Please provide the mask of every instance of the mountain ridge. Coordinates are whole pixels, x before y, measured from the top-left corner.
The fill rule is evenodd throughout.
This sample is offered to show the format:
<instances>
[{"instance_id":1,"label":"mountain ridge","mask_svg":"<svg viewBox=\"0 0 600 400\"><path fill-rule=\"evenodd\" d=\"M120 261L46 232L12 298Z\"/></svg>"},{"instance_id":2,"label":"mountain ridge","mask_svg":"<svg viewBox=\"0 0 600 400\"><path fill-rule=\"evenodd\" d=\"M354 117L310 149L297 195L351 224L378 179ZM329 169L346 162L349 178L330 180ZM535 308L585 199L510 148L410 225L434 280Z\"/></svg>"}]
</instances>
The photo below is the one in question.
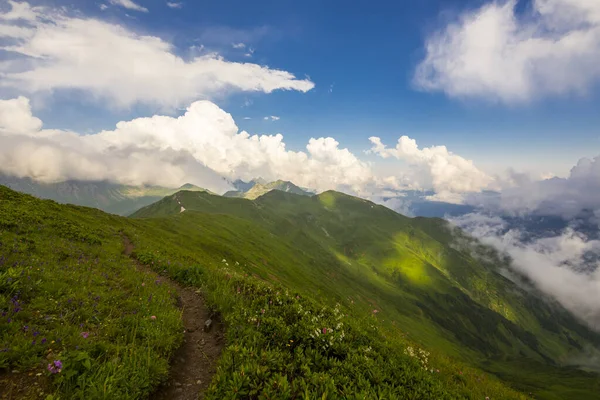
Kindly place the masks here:
<instances>
[{"instance_id":1,"label":"mountain ridge","mask_svg":"<svg viewBox=\"0 0 600 400\"><path fill-rule=\"evenodd\" d=\"M0 184L20 192L36 196L40 198L53 200L65 204L72 204L96 208L111 213L121 215L128 215L147 205L154 203L165 196L173 194L182 189L197 191L210 191L192 184L187 183L177 188L169 188L152 185L146 185L136 186L119 184L108 181L80 181L74 180L51 183L42 183L29 178L18 178L0 174Z\"/></svg>"},{"instance_id":2,"label":"mountain ridge","mask_svg":"<svg viewBox=\"0 0 600 400\"><path fill-rule=\"evenodd\" d=\"M0 222L0 229L14 229L15 234L25 234L23 217L44 220L39 210L57 214L48 220L52 222L68 211L84 213L70 229L96 246L121 232L135 242L137 259L161 272L190 283L199 284L229 318L227 326L240 327L229 331L228 336L246 350L238 354L235 346L226 347L221 362L228 367L217 372L212 398L224 398L234 359L255 360L251 355L258 328L265 347L293 365L300 353L286 353L288 345L313 343L309 333L324 328L307 318L305 324L286 331L298 313L298 298L314 299L319 308L310 308L316 317L321 307L342 307L350 317L343 324L363 324L367 336L353 337L344 353L322 353L332 364L321 364L342 386L364 381L345 381L346 373L338 373L334 363L365 365L360 343L367 343L373 349L386 343L377 357L390 356L396 361L375 361L372 368L389 373L409 373L406 366L393 368L404 356L413 359L415 345L433 351L430 363L441 370L442 392L428 392L419 385L415 387L421 398L462 398L464 383L476 397L514 398L509 389L494 389L483 382L481 373L468 372L467 364L502 378L505 383L526 392L533 391L541 398L593 399L600 384L599 376L563 366L567 360L581 354L587 346L597 347L600 337L575 320L558 305L540 300L532 288L525 290L499 274L501 260L483 263L468 253L452 248L454 235L443 227L444 220L407 217L367 200L332 191L310 197L274 190L254 200L231 198L182 190L142 209L129 218L109 216L97 210L60 206L8 192L9 201L0 201L0 206L11 216L11 210L33 204L27 214L14 214L15 218ZM271 348L273 331L284 336L284 343ZM98 240L85 232L86 223L101 235ZM258 326L250 321L254 312L265 317ZM289 290L299 295L272 298L273 304L266 300ZM291 306L273 314L278 301ZM381 387L381 382L373 381L364 388ZM298 379L298 372L290 372L286 379ZM427 375L437 383L434 371L428 369ZM239 301L239 308L233 315L230 307ZM351 373L361 374L367 371L362 367ZM253 294L250 303L240 300ZM325 350L311 347L310 352ZM266 288L257 290L258 282ZM459 365L445 357L459 360ZM448 381L443 376L451 370ZM245 372L255 376L251 368Z\"/></svg>"}]
</instances>

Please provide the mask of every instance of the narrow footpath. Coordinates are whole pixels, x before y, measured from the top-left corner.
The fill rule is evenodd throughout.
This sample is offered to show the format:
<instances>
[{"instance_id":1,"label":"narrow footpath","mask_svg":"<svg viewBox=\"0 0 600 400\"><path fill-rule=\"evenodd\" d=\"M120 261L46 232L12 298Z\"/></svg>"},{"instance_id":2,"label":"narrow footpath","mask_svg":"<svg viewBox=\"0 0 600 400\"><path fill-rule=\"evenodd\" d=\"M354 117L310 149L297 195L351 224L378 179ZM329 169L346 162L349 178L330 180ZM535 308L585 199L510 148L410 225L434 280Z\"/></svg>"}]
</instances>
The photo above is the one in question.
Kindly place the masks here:
<instances>
[{"instance_id":1,"label":"narrow footpath","mask_svg":"<svg viewBox=\"0 0 600 400\"><path fill-rule=\"evenodd\" d=\"M159 278L171 286L177 294L177 304L183 310L184 340L181 346L175 353L171 361L169 377L168 381L157 389L149 398L158 400L190 400L203 399L206 391L216 370L217 361L224 345L223 326L205 305L203 299L198 292L191 288L184 287L175 282L164 277ZM124 253L131 258L134 247L128 238L124 236L123 241L125 248ZM155 274L151 269L135 260L138 267L143 272Z\"/></svg>"}]
</instances>

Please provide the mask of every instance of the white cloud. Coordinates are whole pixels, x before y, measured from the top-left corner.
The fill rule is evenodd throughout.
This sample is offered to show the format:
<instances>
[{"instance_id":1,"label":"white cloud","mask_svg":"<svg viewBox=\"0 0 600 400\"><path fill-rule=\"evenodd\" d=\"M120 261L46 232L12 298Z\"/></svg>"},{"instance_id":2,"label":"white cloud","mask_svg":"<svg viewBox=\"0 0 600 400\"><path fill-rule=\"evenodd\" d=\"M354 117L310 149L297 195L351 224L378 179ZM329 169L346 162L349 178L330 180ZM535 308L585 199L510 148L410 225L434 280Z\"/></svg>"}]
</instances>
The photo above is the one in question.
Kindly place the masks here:
<instances>
[{"instance_id":1,"label":"white cloud","mask_svg":"<svg viewBox=\"0 0 600 400\"><path fill-rule=\"evenodd\" d=\"M21 98L0 102L0 170L5 173L20 176L28 176L39 180L54 181L67 179L108 180L130 184L153 184L176 186L186 182L191 182L218 192L227 189L219 176L248 180L260 176L268 180L283 179L290 180L301 186L323 190L341 187L361 189L374 181L370 168L346 149L339 149L339 143L332 138L311 138L304 152L287 151L282 134L254 136L239 130L232 117L213 103L206 101L193 102L182 117L155 116L118 123L115 130L82 136L71 132L41 129L41 121L33 116L27 99Z\"/></svg>"},{"instance_id":2,"label":"white cloud","mask_svg":"<svg viewBox=\"0 0 600 400\"><path fill-rule=\"evenodd\" d=\"M139 5L133 1L131 0L109 0L110 3L114 5L120 6L125 8L128 9L141 12L148 12L148 9Z\"/></svg>"},{"instance_id":3,"label":"white cloud","mask_svg":"<svg viewBox=\"0 0 600 400\"><path fill-rule=\"evenodd\" d=\"M556 215L568 220L584 213L600 215L600 156L593 159L583 158L572 168L568 177L564 178L553 178L541 180L536 180L522 174L512 174L507 186L503 187L499 193L492 195L471 195L466 198L466 202L493 212L512 215L526 215L530 214L545 215Z\"/></svg>"},{"instance_id":4,"label":"white cloud","mask_svg":"<svg viewBox=\"0 0 600 400\"><path fill-rule=\"evenodd\" d=\"M94 98L108 101L112 107L128 107L138 103L161 106L166 109L174 109L198 99L206 99L237 91L244 91L269 93L275 90L294 90L307 92L315 86L309 79L300 80L287 71L272 69L258 64L229 62L216 53L199 55L188 60L179 57L171 44L158 37L139 35L123 27L94 19L70 17L54 9L34 9L15 2L11 11L0 13L0 19L11 20L20 17L28 19L29 36L17 31L11 36L18 40L18 45L4 48L17 59L27 56L28 60L19 71L0 69L0 86L17 88L26 94L47 93L56 90L75 90L89 92Z\"/></svg>"},{"instance_id":5,"label":"white cloud","mask_svg":"<svg viewBox=\"0 0 600 400\"><path fill-rule=\"evenodd\" d=\"M166 2L167 6L174 9L181 9L183 7L183 3L181 2Z\"/></svg>"},{"instance_id":6,"label":"white cloud","mask_svg":"<svg viewBox=\"0 0 600 400\"><path fill-rule=\"evenodd\" d=\"M243 49L247 46L245 44L240 42L241 43L233 43L232 46L233 48L238 49Z\"/></svg>"},{"instance_id":7,"label":"white cloud","mask_svg":"<svg viewBox=\"0 0 600 400\"><path fill-rule=\"evenodd\" d=\"M395 148L387 148L378 137L371 137L372 148L367 152L376 154L384 158L392 157L408 163L411 168L403 177L404 182L397 185L423 189L433 189L436 193L435 200L453 202L461 202L463 193L478 192L487 188L493 183L493 179L478 169L473 162L451 152L444 146L436 146L420 149L415 140L403 135L399 139Z\"/></svg>"},{"instance_id":8,"label":"white cloud","mask_svg":"<svg viewBox=\"0 0 600 400\"><path fill-rule=\"evenodd\" d=\"M544 95L584 94L600 80L600 2L593 0L533 0L531 14L518 15L516 11L517 0L494 1L476 10L464 13L459 20L427 38L425 59L418 66L415 76L415 83L423 89L443 92L454 97L484 97L508 103L529 101Z\"/></svg>"},{"instance_id":9,"label":"white cloud","mask_svg":"<svg viewBox=\"0 0 600 400\"><path fill-rule=\"evenodd\" d=\"M24 97L20 97L16 99L6 100L0 100L0 134L23 134L38 131L42 128L42 121L31 114L30 100Z\"/></svg>"},{"instance_id":10,"label":"white cloud","mask_svg":"<svg viewBox=\"0 0 600 400\"><path fill-rule=\"evenodd\" d=\"M566 229L561 235L537 239L526 243L522 240L521 232L513 230L504 233L504 223L499 217L486 217L479 214L470 214L453 220L454 224L466 230L483 242L510 256L512 260L511 268L530 279L538 289L559 301L563 306L588 324L591 328L600 331L600 271L597 264L591 267L585 260L586 253L600 251L600 241L590 240L571 229Z\"/></svg>"},{"instance_id":11,"label":"white cloud","mask_svg":"<svg viewBox=\"0 0 600 400\"><path fill-rule=\"evenodd\" d=\"M34 21L40 14L44 10L40 7L31 7L28 3L24 2L18 2L10 0L7 2L11 6L11 10L0 14L0 20L11 21Z\"/></svg>"},{"instance_id":12,"label":"white cloud","mask_svg":"<svg viewBox=\"0 0 600 400\"><path fill-rule=\"evenodd\" d=\"M265 116L263 119L266 121L276 121L280 120L280 117L278 116Z\"/></svg>"},{"instance_id":13,"label":"white cloud","mask_svg":"<svg viewBox=\"0 0 600 400\"><path fill-rule=\"evenodd\" d=\"M25 27L10 25L0 24L0 38L8 38L23 39L31 37L33 35L33 31L30 29Z\"/></svg>"},{"instance_id":14,"label":"white cloud","mask_svg":"<svg viewBox=\"0 0 600 400\"><path fill-rule=\"evenodd\" d=\"M99 5L100 10L105 11L107 8L108 10L108 5L102 3L102 4Z\"/></svg>"}]
</instances>

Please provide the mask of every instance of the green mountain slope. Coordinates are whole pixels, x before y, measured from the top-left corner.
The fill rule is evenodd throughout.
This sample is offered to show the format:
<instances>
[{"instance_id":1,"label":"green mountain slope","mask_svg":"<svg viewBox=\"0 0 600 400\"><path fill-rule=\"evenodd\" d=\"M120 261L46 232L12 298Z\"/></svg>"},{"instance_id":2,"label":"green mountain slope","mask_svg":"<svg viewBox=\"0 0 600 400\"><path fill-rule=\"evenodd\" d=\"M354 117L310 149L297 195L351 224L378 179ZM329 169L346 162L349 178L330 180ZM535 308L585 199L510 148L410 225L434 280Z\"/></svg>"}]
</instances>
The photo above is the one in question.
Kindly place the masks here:
<instances>
[{"instance_id":1,"label":"green mountain slope","mask_svg":"<svg viewBox=\"0 0 600 400\"><path fill-rule=\"evenodd\" d=\"M171 221L180 209L179 202L187 210L175 219L199 219L198 227L202 227L210 221L237 218L246 222L245 230L228 232L239 251L231 249L224 257L236 254L246 261L249 254L257 253L264 243L281 243L281 249L265 251L261 262L248 263L249 270L266 278L275 279L289 287L299 288L326 301L349 303L366 313L375 310L388 328L417 342L496 373L525 390L535 390L549 398L555 398L540 389L540 381L565 373L560 366L581 354L586 346L599 346L600 336L591 332L557 304L545 299L532 288L525 290L500 275L503 261L483 262L466 252L459 251L443 220L418 218L410 219L368 201L334 192L326 192L314 197L299 196L279 191L271 191L253 201L212 196L202 193L179 192L137 212L132 216L141 218L162 217L161 222ZM563 381L553 388L552 393L578 393L578 398L592 398L586 388L572 392L568 382ZM519 373L522 368L538 372L544 376ZM593 386L599 382L591 375Z\"/></svg>"},{"instance_id":2,"label":"green mountain slope","mask_svg":"<svg viewBox=\"0 0 600 400\"><path fill-rule=\"evenodd\" d=\"M123 255L123 240L120 233L126 220L94 209L63 205L21 194L0 186L0 398L110 399L144 398L167 376L169 358L182 339L181 314L169 289L156 274L139 271L132 260Z\"/></svg>"},{"instance_id":3,"label":"green mountain slope","mask_svg":"<svg viewBox=\"0 0 600 400\"><path fill-rule=\"evenodd\" d=\"M0 187L0 389L8 381L27 382L31 389L20 394L29 399L52 394L52 398L144 398L166 376L166 361L181 338L181 320L171 292L162 279L137 269L131 259L123 255L123 236L132 240L135 246L132 257L163 275L198 288L225 322L227 343L205 398L304 398L419 399L494 398L521 399L525 398L493 378L467 366L427 352L406 339L392 335L376 315L345 303L336 304L325 294L313 296L310 291L276 282L280 271L287 270L291 281L305 275L291 247L254 223L239 217L189 211L164 219L127 219L91 209L41 200ZM254 275L251 270L271 271Z\"/></svg>"},{"instance_id":4,"label":"green mountain slope","mask_svg":"<svg viewBox=\"0 0 600 400\"><path fill-rule=\"evenodd\" d=\"M288 181L279 180L268 183L261 183L258 181L251 181L248 185L242 182L238 184L240 190L227 192L222 196L227 197L232 197L243 198L253 200L273 190L308 196L312 196L313 194L303 189Z\"/></svg>"},{"instance_id":5,"label":"green mountain slope","mask_svg":"<svg viewBox=\"0 0 600 400\"><path fill-rule=\"evenodd\" d=\"M206 399L239 398L306 398L525 399L509 386L549 399L595 399L600 388L597 375L558 366L560 358L598 340L596 336L573 320L560 307L545 304L497 275L494 265L481 264L444 243L450 236L438 220L409 219L370 202L330 191L311 198L273 190L254 201L181 191L135 213L149 218L124 218L81 207L60 205L0 188L0 312L0 353L0 383L3 370L45 375L45 390L65 398L95 398L99 390L111 398L141 398L165 376L165 361L179 339L180 326L168 296L154 303L151 296L167 296L161 289L139 283L145 279L122 254L122 235L135 243L134 257L161 274L200 288L214 309L220 312L226 326L227 342ZM61 375L44 372L48 357L68 360ZM34 328L46 337L61 337L61 342L31 347ZM514 316L494 311L490 298L510 306ZM472 274L488 285L477 293L469 283ZM154 312L164 323L158 331L145 319ZM502 383L473 366L489 370L503 379ZM132 363L124 373L118 367L118 360ZM92 341L82 338L81 329L92 331ZM19 313L11 299L19 291ZM69 299L80 305L71 308Z\"/></svg>"},{"instance_id":6,"label":"green mountain slope","mask_svg":"<svg viewBox=\"0 0 600 400\"><path fill-rule=\"evenodd\" d=\"M158 186L134 186L122 185L101 181L69 181L54 183L41 183L28 178L17 178L0 175L0 184L17 191L45 199L50 199L61 203L78 205L97 208L107 212L119 215L128 215L141 208L157 201L164 197L175 193L180 190L203 191L207 190L188 183L177 189L166 188Z\"/></svg>"}]
</instances>

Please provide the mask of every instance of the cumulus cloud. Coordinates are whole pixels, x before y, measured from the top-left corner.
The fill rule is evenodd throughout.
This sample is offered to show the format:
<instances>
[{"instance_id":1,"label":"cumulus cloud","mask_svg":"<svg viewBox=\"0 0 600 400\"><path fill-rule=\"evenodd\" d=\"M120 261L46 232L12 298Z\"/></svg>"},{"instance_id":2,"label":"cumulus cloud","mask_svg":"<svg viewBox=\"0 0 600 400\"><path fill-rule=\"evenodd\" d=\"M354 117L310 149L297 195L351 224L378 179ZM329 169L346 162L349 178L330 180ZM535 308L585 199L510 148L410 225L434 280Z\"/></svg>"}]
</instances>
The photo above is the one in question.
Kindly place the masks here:
<instances>
[{"instance_id":1,"label":"cumulus cloud","mask_svg":"<svg viewBox=\"0 0 600 400\"><path fill-rule=\"evenodd\" d=\"M513 270L526 277L541 291L555 298L568 310L585 322L593 329L600 331L600 271L596 262L589 263L585 258L590 254L600 252L600 240L590 240L584 235L568 227L558 236L538 238L532 241L523 240L523 232L506 228L506 223L497 216L491 217L478 214L471 214L458 218L452 219L452 223L466 230L486 244L492 246L504 254L508 255L512 261L510 265Z\"/></svg>"},{"instance_id":2,"label":"cumulus cloud","mask_svg":"<svg viewBox=\"0 0 600 400\"><path fill-rule=\"evenodd\" d=\"M183 3L181 2L168 2L166 3L169 8L177 9L181 9L183 7Z\"/></svg>"},{"instance_id":3,"label":"cumulus cloud","mask_svg":"<svg viewBox=\"0 0 600 400\"><path fill-rule=\"evenodd\" d=\"M531 11L520 15L516 12L517 0L494 1L476 10L466 12L456 21L428 37L425 48L426 56L416 69L415 83L424 90L442 91L452 97L484 97L508 103L529 101L543 95L562 95L570 93L584 93L600 80L600 2L591 0L533 0Z\"/></svg>"},{"instance_id":4,"label":"cumulus cloud","mask_svg":"<svg viewBox=\"0 0 600 400\"><path fill-rule=\"evenodd\" d=\"M58 130L42 129L42 121L32 115L28 99L21 97L10 100L0 100L0 173L22 177L28 177L45 182L55 182L69 179L88 180L107 180L128 184L156 184L173 187L189 182L200 184L211 190L220 191L226 190L229 186L226 180L197 160L186 149L161 148L124 141L118 147L106 139L108 133L81 136L73 132Z\"/></svg>"},{"instance_id":5,"label":"cumulus cloud","mask_svg":"<svg viewBox=\"0 0 600 400\"><path fill-rule=\"evenodd\" d=\"M470 195L466 197L466 202L491 212L510 215L520 216L532 214L537 215L552 215L559 216L568 220L586 213L586 218L594 218L599 222L600 212L600 156L593 159L583 158L572 168L568 177L564 178L553 177L549 179L537 180L521 174L512 174L511 185L506 186L498 193L479 195Z\"/></svg>"},{"instance_id":6,"label":"cumulus cloud","mask_svg":"<svg viewBox=\"0 0 600 400\"><path fill-rule=\"evenodd\" d=\"M29 99L22 96L16 99L6 100L0 100L0 133L8 135L11 134L24 134L41 130L42 126L42 121L32 115Z\"/></svg>"},{"instance_id":7,"label":"cumulus cloud","mask_svg":"<svg viewBox=\"0 0 600 400\"><path fill-rule=\"evenodd\" d=\"M125 8L128 9L141 12L148 12L148 9L139 5L133 1L131 0L109 0L110 3L114 5L120 6Z\"/></svg>"},{"instance_id":8,"label":"cumulus cloud","mask_svg":"<svg viewBox=\"0 0 600 400\"><path fill-rule=\"evenodd\" d=\"M238 43L233 43L232 46L233 48L238 49L243 49L247 46L243 43L242 42Z\"/></svg>"},{"instance_id":9,"label":"cumulus cloud","mask_svg":"<svg viewBox=\"0 0 600 400\"><path fill-rule=\"evenodd\" d=\"M420 149L415 140L403 135L399 139L395 148L389 148L381 142L381 138L375 137L369 138L373 146L368 152L376 154L383 158L396 158L409 164L412 168L404 176L404 185L414 188L427 189L433 189L436 193L435 200L453 202L461 202L463 193L480 191L487 188L493 183L493 179L477 168L473 162L451 152L444 146L436 146Z\"/></svg>"},{"instance_id":10,"label":"cumulus cloud","mask_svg":"<svg viewBox=\"0 0 600 400\"><path fill-rule=\"evenodd\" d=\"M198 99L207 99L236 91L262 92L267 93L277 90L294 90L306 93L315 86L309 79L298 79L289 72L270 68L256 64L229 62L216 53L199 55L190 59L185 59L177 55L174 46L158 37L139 35L121 26L99 20L67 16L62 10L33 8L26 3L11 2L11 10L0 14L0 18L7 21L12 31L2 29L2 35L15 40L17 44L2 48L15 60L22 60L18 63L19 69L15 71L15 64L8 68L6 63L0 64L0 86L16 88L25 93L47 93L56 90L75 90L88 92L98 99L107 100L113 107L128 107L138 103L161 106L167 109L174 109ZM22 20L29 21L23 26Z\"/></svg>"},{"instance_id":11,"label":"cumulus cloud","mask_svg":"<svg viewBox=\"0 0 600 400\"><path fill-rule=\"evenodd\" d=\"M32 114L28 99L21 97L16 99L0 101L0 170L4 173L21 177L27 176L44 181L58 181L67 179L106 180L130 184L156 184L173 187L188 181L222 193L228 187L221 177L248 180L260 176L268 180L288 179L302 186L323 190L341 187L360 189L374 181L371 169L348 150L339 148L339 143L332 138L311 138L304 152L287 151L282 135L251 135L239 129L230 115L209 101L198 101L191 104L184 115L177 118L156 115L152 117L119 122L114 130L82 136L72 132L42 129L42 122Z\"/></svg>"}]
</instances>

